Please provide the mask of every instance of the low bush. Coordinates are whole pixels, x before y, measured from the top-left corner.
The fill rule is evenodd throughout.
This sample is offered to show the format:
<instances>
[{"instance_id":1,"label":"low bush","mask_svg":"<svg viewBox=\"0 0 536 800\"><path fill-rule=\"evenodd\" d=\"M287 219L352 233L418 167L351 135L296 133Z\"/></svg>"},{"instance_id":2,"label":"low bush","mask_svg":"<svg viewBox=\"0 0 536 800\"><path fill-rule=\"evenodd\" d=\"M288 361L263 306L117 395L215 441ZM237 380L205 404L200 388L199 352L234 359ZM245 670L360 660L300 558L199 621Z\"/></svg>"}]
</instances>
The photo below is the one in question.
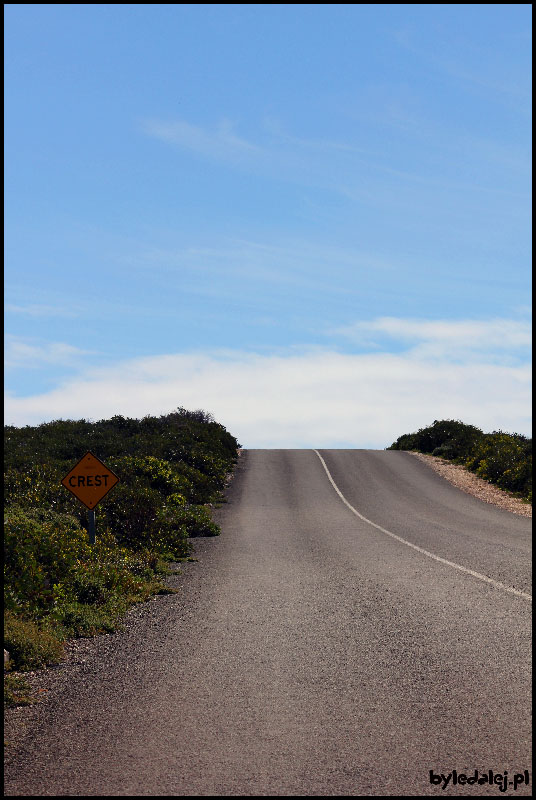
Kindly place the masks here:
<instances>
[{"instance_id":1,"label":"low bush","mask_svg":"<svg viewBox=\"0 0 536 800\"><path fill-rule=\"evenodd\" d=\"M58 663L61 659L63 652L62 637L49 626L39 626L36 622L17 615L11 611L4 611L4 646L9 653L13 668L19 670L32 670L50 664Z\"/></svg>"},{"instance_id":2,"label":"low bush","mask_svg":"<svg viewBox=\"0 0 536 800\"><path fill-rule=\"evenodd\" d=\"M81 638L93 636L99 633L112 633L116 627L116 620L120 613L126 610L127 604L116 605L115 613L109 613L106 608L102 608L73 600L68 601L62 601L55 607L52 616L61 628L66 638Z\"/></svg>"},{"instance_id":3,"label":"low bush","mask_svg":"<svg viewBox=\"0 0 536 800\"><path fill-rule=\"evenodd\" d=\"M531 500L532 496L532 456L531 441L525 437L517 434L507 434L499 431L487 435L481 440L471 456L467 460L467 466L483 478L496 484L501 488L505 489Z\"/></svg>"},{"instance_id":4,"label":"low bush","mask_svg":"<svg viewBox=\"0 0 536 800\"><path fill-rule=\"evenodd\" d=\"M411 450L440 455L451 459L463 458L469 455L484 434L479 428L454 420L436 420L432 425L420 429L415 433L402 435L388 449Z\"/></svg>"},{"instance_id":5,"label":"low bush","mask_svg":"<svg viewBox=\"0 0 536 800\"><path fill-rule=\"evenodd\" d=\"M4 707L10 707L28 705L32 704L35 700L31 688L26 680L20 675L5 674L4 677Z\"/></svg>"},{"instance_id":6,"label":"low bush","mask_svg":"<svg viewBox=\"0 0 536 800\"><path fill-rule=\"evenodd\" d=\"M34 613L49 607L53 600L53 584L69 583L80 564L93 558L87 535L74 517L39 508L26 509L13 505L6 509L4 520L4 600L6 608L23 610L27 613Z\"/></svg>"},{"instance_id":7,"label":"low bush","mask_svg":"<svg viewBox=\"0 0 536 800\"><path fill-rule=\"evenodd\" d=\"M451 420L435 421L430 427L420 429L416 433L402 435L387 449L400 450L414 450L439 456L463 464L483 478L531 502L532 498L532 440L520 434L511 434L498 431L491 433L484 433L474 426Z\"/></svg>"}]
</instances>

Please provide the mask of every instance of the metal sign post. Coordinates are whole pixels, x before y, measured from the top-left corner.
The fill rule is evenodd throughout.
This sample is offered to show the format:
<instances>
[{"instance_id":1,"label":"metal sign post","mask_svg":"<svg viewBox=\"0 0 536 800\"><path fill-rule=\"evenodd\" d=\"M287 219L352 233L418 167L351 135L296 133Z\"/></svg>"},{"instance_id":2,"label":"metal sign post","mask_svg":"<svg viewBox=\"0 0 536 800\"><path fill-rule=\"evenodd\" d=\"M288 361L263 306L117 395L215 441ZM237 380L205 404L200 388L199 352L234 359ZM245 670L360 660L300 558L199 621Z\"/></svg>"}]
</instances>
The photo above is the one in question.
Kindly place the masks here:
<instances>
[{"instance_id":1,"label":"metal sign post","mask_svg":"<svg viewBox=\"0 0 536 800\"><path fill-rule=\"evenodd\" d=\"M88 530L89 540L90 544L95 544L96 540L96 533L95 514L95 510L89 510L88 515Z\"/></svg>"}]
</instances>

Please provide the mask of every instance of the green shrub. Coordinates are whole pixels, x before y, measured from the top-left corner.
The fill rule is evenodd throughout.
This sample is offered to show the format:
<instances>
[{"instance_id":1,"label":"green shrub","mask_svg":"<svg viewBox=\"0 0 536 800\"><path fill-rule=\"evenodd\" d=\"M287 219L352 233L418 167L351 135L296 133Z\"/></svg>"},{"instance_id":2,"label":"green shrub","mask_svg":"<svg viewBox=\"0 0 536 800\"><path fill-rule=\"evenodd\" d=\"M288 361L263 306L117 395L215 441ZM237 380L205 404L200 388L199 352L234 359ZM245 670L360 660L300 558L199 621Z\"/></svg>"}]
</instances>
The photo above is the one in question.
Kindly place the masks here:
<instances>
[{"instance_id":1,"label":"green shrub","mask_svg":"<svg viewBox=\"0 0 536 800\"><path fill-rule=\"evenodd\" d=\"M13 668L17 670L32 670L50 664L58 663L61 659L63 654L63 645L57 634L48 627L40 627L34 621L17 616L9 610L4 613L4 646L9 652Z\"/></svg>"},{"instance_id":2,"label":"green shrub","mask_svg":"<svg viewBox=\"0 0 536 800\"><path fill-rule=\"evenodd\" d=\"M166 499L156 489L146 486L142 480L133 479L129 485L119 485L115 487L113 496L102 512L102 523L113 530L120 544L132 549L144 548L155 549L159 552L173 550L177 556L186 557L190 551L187 528L177 518L177 514L180 510L176 495L169 495L173 498L167 506ZM167 536L169 547L163 546Z\"/></svg>"},{"instance_id":3,"label":"green shrub","mask_svg":"<svg viewBox=\"0 0 536 800\"><path fill-rule=\"evenodd\" d=\"M119 614L125 610L126 605L119 607L116 614L110 613L104 608L98 608L81 602L72 601L60 603L54 611L54 618L61 627L67 638L77 638L90 637L103 632L111 633L115 630L115 620Z\"/></svg>"},{"instance_id":4,"label":"green shrub","mask_svg":"<svg viewBox=\"0 0 536 800\"><path fill-rule=\"evenodd\" d=\"M480 476L496 484L500 487L521 495L527 497L531 496L532 482L532 463L531 442L527 438L517 434L507 434L500 431L485 435L474 452L467 460L466 465Z\"/></svg>"},{"instance_id":5,"label":"green shrub","mask_svg":"<svg viewBox=\"0 0 536 800\"><path fill-rule=\"evenodd\" d=\"M165 497L175 493L183 495L191 491L191 483L185 479L178 469L168 461L151 456L124 456L119 458L111 459L107 464L112 471L121 476L121 481L128 485L133 484L146 486L155 490Z\"/></svg>"},{"instance_id":6,"label":"green shrub","mask_svg":"<svg viewBox=\"0 0 536 800\"><path fill-rule=\"evenodd\" d=\"M214 536L219 535L220 531L219 527L212 521L210 511L204 506L192 505L187 507L174 510L171 525L184 525L190 537L209 536ZM169 512L165 509L164 514Z\"/></svg>"},{"instance_id":7,"label":"green shrub","mask_svg":"<svg viewBox=\"0 0 536 800\"><path fill-rule=\"evenodd\" d=\"M35 699L31 693L31 688L26 680L22 676L18 675L4 674L4 707L11 707L25 705L29 705L33 703Z\"/></svg>"},{"instance_id":8,"label":"green shrub","mask_svg":"<svg viewBox=\"0 0 536 800\"><path fill-rule=\"evenodd\" d=\"M22 607L31 612L51 605L53 584L69 581L79 563L92 557L86 533L72 516L41 509L26 510L14 505L7 509L4 521L4 587L6 608Z\"/></svg>"},{"instance_id":9,"label":"green shrub","mask_svg":"<svg viewBox=\"0 0 536 800\"><path fill-rule=\"evenodd\" d=\"M453 459L467 457L483 434L479 428L454 420L436 420L432 425L420 429L415 433L402 435L387 449L412 450L417 450L424 453L430 453Z\"/></svg>"},{"instance_id":10,"label":"green shrub","mask_svg":"<svg viewBox=\"0 0 536 800\"><path fill-rule=\"evenodd\" d=\"M22 508L31 509L40 508L46 510L67 513L79 518L83 512L79 502L73 495L61 486L61 480L73 465L60 462L59 464L28 464L23 469L11 468L7 469L4 476L4 500L6 507L15 504Z\"/></svg>"},{"instance_id":11,"label":"green shrub","mask_svg":"<svg viewBox=\"0 0 536 800\"><path fill-rule=\"evenodd\" d=\"M108 598L109 592L104 583L102 577L94 574L78 574L74 575L72 582L72 588L75 596L80 603L100 606L104 604Z\"/></svg>"}]
</instances>

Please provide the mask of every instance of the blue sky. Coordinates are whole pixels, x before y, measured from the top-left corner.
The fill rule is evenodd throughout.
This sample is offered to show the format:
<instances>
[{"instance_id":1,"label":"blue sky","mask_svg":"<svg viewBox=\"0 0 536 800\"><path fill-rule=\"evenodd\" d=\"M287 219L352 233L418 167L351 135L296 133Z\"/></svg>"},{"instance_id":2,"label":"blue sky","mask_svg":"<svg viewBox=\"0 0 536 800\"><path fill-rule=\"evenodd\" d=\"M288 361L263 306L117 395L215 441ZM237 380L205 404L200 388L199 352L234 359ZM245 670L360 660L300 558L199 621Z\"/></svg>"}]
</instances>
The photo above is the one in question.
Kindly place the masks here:
<instances>
[{"instance_id":1,"label":"blue sky","mask_svg":"<svg viewBox=\"0 0 536 800\"><path fill-rule=\"evenodd\" d=\"M526 4L162 5L5 5L6 423L21 425L59 418L99 419L118 413L139 417L184 406L207 409L248 447L386 446L399 435L447 416L481 426L530 433L531 6Z\"/></svg>"}]
</instances>

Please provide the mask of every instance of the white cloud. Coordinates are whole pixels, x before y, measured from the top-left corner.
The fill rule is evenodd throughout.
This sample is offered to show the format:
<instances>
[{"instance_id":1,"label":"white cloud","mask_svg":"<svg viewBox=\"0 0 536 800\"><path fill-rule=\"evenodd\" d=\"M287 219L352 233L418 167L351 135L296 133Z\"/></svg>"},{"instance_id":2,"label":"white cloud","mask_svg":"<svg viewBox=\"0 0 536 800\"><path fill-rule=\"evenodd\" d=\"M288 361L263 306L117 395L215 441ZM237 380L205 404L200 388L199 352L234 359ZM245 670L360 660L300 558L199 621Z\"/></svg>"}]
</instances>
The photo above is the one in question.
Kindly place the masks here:
<instances>
[{"instance_id":1,"label":"white cloud","mask_svg":"<svg viewBox=\"0 0 536 800\"><path fill-rule=\"evenodd\" d=\"M5 340L4 363L6 368L10 369L19 368L36 368L50 365L73 366L80 362L81 358L93 351L86 351L63 342L53 342L37 343L33 340L6 334Z\"/></svg>"},{"instance_id":2,"label":"white cloud","mask_svg":"<svg viewBox=\"0 0 536 800\"><path fill-rule=\"evenodd\" d=\"M55 390L31 397L6 396L6 424L25 425L60 418L86 418L95 420L121 414L134 417L166 413L179 406L208 410L247 447L386 447L400 435L431 423L434 419L457 418L487 430L498 429L530 433L530 367L480 363L460 364L408 354L345 354L329 350L291 351L285 355L269 356L239 352L158 356L119 363L112 368L95 370L68 381Z\"/></svg>"},{"instance_id":3,"label":"white cloud","mask_svg":"<svg viewBox=\"0 0 536 800\"><path fill-rule=\"evenodd\" d=\"M412 356L434 358L440 357L455 361L479 360L494 361L523 357L530 349L532 341L531 323L527 320L498 319L478 321L474 320L423 320L383 317L369 321L359 321L349 326L330 331L333 334L342 335L355 343L378 347L389 347L389 342L394 341L411 348Z\"/></svg>"}]
</instances>

